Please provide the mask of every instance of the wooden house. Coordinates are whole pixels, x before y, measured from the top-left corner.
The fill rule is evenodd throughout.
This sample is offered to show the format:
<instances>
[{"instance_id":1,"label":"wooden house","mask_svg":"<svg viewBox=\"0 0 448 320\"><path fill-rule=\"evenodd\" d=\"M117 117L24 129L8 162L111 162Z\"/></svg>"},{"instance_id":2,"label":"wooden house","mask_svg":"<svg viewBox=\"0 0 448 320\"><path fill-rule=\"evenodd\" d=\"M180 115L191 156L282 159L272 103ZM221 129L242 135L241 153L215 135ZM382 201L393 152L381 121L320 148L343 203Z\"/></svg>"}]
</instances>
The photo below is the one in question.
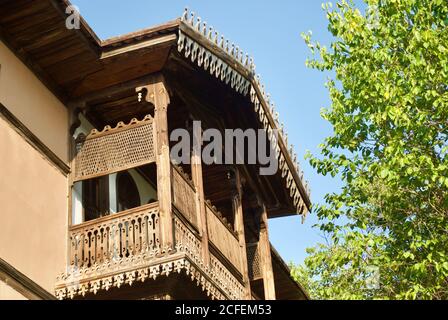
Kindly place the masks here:
<instances>
[{"instance_id":1,"label":"wooden house","mask_svg":"<svg viewBox=\"0 0 448 320\"><path fill-rule=\"evenodd\" d=\"M0 0L0 166L2 174L0 181L0 259L0 298L67 299L307 299L307 294L291 277L287 266L269 241L269 220L290 215L306 215L310 208L309 191L276 113L249 57L187 11L179 19L154 27L106 40L100 40L81 16L79 28L67 28L67 0ZM199 150L192 147L189 164L175 162L170 156L172 131L180 128L197 138L209 127L222 132L227 129L265 130L279 164L274 175L259 175L260 164L204 164ZM201 121L201 127L194 127L194 121Z\"/></svg>"}]
</instances>

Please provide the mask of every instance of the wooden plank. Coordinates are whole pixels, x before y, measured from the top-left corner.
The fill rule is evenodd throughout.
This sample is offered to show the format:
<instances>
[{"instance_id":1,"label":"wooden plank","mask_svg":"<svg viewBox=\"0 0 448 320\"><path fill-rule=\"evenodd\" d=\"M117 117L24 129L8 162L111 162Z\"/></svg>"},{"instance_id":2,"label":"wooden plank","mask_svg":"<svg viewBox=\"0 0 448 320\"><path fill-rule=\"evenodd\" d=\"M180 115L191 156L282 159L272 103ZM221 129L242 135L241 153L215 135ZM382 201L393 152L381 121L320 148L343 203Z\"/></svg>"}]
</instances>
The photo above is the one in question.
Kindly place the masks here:
<instances>
[{"instance_id":1,"label":"wooden plank","mask_svg":"<svg viewBox=\"0 0 448 320\"><path fill-rule=\"evenodd\" d=\"M16 0L9 6L2 5L1 9L0 20L0 24L4 24L18 20L22 20L44 9L48 9L49 5L47 1L30 1L20 2Z\"/></svg>"},{"instance_id":2,"label":"wooden plank","mask_svg":"<svg viewBox=\"0 0 448 320\"><path fill-rule=\"evenodd\" d=\"M80 29L74 29L72 30L78 37L81 41L85 43L87 47L91 50L92 53L99 55L101 41L98 37L93 31L81 15L80 17ZM68 17L64 10L71 4L68 0L57 1L59 0L50 0L50 3L53 7L58 12L60 16L63 22Z\"/></svg>"},{"instance_id":3,"label":"wooden plank","mask_svg":"<svg viewBox=\"0 0 448 320\"><path fill-rule=\"evenodd\" d=\"M171 21L158 25L148 28L115 37L110 38L101 42L102 47L106 50L113 47L117 47L121 46L126 43L131 42L137 42L144 38L150 37L156 35L167 32L176 31L180 22L179 18L175 20Z\"/></svg>"},{"instance_id":4,"label":"wooden plank","mask_svg":"<svg viewBox=\"0 0 448 320\"><path fill-rule=\"evenodd\" d=\"M101 59L107 59L119 55L146 48L150 47L154 47L162 45L171 45L175 43L178 37L174 34L170 34L164 36L143 41L130 45L106 51L101 53Z\"/></svg>"}]
</instances>

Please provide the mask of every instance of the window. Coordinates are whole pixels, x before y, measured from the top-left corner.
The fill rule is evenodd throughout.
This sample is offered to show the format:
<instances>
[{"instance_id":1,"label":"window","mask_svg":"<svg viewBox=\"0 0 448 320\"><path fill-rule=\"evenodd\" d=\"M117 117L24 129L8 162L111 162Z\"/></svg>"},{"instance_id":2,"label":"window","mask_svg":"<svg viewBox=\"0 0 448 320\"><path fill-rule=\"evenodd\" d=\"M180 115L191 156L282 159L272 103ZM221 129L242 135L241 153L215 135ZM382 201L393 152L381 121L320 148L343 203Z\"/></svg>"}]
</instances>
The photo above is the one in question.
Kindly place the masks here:
<instances>
[{"instance_id":1,"label":"window","mask_svg":"<svg viewBox=\"0 0 448 320\"><path fill-rule=\"evenodd\" d=\"M82 202L84 210L84 217L85 221L89 221L95 219L108 215L110 213L109 206L109 185L108 176L94 179L83 181L82 186Z\"/></svg>"},{"instance_id":2,"label":"window","mask_svg":"<svg viewBox=\"0 0 448 320\"><path fill-rule=\"evenodd\" d=\"M157 201L157 181L156 164L151 164L97 178L77 182L73 185L72 192L72 224L74 225L89 221L152 203Z\"/></svg>"},{"instance_id":3,"label":"window","mask_svg":"<svg viewBox=\"0 0 448 320\"><path fill-rule=\"evenodd\" d=\"M117 176L116 182L117 198L117 208L119 212L141 206L139 192L136 184L129 172L120 172Z\"/></svg>"}]
</instances>

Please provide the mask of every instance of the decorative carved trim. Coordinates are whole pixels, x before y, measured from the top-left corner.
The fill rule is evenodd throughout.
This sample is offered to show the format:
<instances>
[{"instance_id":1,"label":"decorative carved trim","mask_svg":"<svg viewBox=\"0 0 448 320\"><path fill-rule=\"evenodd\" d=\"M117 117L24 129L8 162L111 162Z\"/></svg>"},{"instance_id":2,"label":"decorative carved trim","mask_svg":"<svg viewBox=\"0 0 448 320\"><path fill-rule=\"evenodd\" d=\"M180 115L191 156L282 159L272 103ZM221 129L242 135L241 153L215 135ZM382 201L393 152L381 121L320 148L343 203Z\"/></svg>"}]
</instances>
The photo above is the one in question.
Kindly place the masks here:
<instances>
[{"instance_id":1,"label":"decorative carved trim","mask_svg":"<svg viewBox=\"0 0 448 320\"><path fill-rule=\"evenodd\" d=\"M108 125L104 127L102 131L99 131L96 129L91 130L90 134L86 137L86 141L87 140L95 138L98 138L105 135L108 135L116 133L127 130L148 124L153 122L153 118L151 115L147 115L141 120L137 120L139 119L134 118L127 124L121 121L113 128L112 127Z\"/></svg>"},{"instance_id":2,"label":"decorative carved trim","mask_svg":"<svg viewBox=\"0 0 448 320\"><path fill-rule=\"evenodd\" d=\"M215 256L210 256L210 263L205 263L202 258L202 243L179 218L175 217L174 221L176 244L175 251L160 250L150 251L145 251L132 255L115 259L108 259L100 263L96 263L90 266L83 266L79 268L74 265L69 267L67 271L58 277L55 292L58 299L64 299L84 296L88 293L96 294L101 290L108 290L113 287L119 288L125 285L132 286L136 281L144 282L149 279L156 279L160 276L167 276L175 272L179 273L183 272L213 299L223 300L228 299L238 300L243 299L244 287Z\"/></svg>"},{"instance_id":3,"label":"decorative carved trim","mask_svg":"<svg viewBox=\"0 0 448 320\"><path fill-rule=\"evenodd\" d=\"M200 17L195 18L195 14L185 9L180 24L178 46L179 53L183 53L185 58L190 60L223 82L229 85L242 95L247 96L250 92L250 99L258 116L260 122L266 131L276 153L279 163L279 167L297 212L305 216L310 205L310 188L305 180L292 145L288 146L288 138L279 119L279 115L271 101L270 95L266 92L259 76L255 76L255 65L252 58L245 54L236 46L227 40L211 27L207 30L207 24L201 21ZM191 33L200 39L200 42L192 38ZM277 138L274 133L275 129L279 133Z\"/></svg>"},{"instance_id":4,"label":"decorative carved trim","mask_svg":"<svg viewBox=\"0 0 448 320\"><path fill-rule=\"evenodd\" d=\"M228 299L235 300L241 300L244 296L244 287L233 275L217 258L212 255L210 257L210 264L205 264L202 258L201 242L176 216L175 222L176 249L180 252L184 252L198 265L202 267L205 272L209 275L212 280L218 284L218 287L228 295Z\"/></svg>"},{"instance_id":5,"label":"decorative carved trim","mask_svg":"<svg viewBox=\"0 0 448 320\"><path fill-rule=\"evenodd\" d=\"M180 52L184 52L185 59L191 59L192 62L197 62L198 66L209 72L217 78L229 85L236 91L244 95L248 94L250 86L250 82L233 68L218 57L197 43L181 31L179 31L178 50Z\"/></svg>"},{"instance_id":6,"label":"decorative carved trim","mask_svg":"<svg viewBox=\"0 0 448 320\"><path fill-rule=\"evenodd\" d=\"M64 175L67 176L70 172L70 167L53 152L35 135L17 118L2 104L0 102L0 117L2 118L13 127L16 132L20 135L35 149L40 153L54 166Z\"/></svg>"},{"instance_id":7,"label":"decorative carved trim","mask_svg":"<svg viewBox=\"0 0 448 320\"><path fill-rule=\"evenodd\" d=\"M166 109L170 103L170 97L168 92L165 86L165 81L163 75L157 72L151 79L149 84L142 86L136 88L135 90L138 95L138 100L140 103L144 97L146 102L153 104L157 112L158 108ZM144 91L147 91L143 98Z\"/></svg>"},{"instance_id":8,"label":"decorative carved trim","mask_svg":"<svg viewBox=\"0 0 448 320\"><path fill-rule=\"evenodd\" d=\"M115 128L107 126L100 132L94 128L85 140L76 146L79 150L75 158L74 181L84 180L116 172L133 168L154 162L156 157L154 148L153 133L154 128L153 123L153 119L149 114L142 120L132 119L130 123L126 124L119 122Z\"/></svg>"}]
</instances>

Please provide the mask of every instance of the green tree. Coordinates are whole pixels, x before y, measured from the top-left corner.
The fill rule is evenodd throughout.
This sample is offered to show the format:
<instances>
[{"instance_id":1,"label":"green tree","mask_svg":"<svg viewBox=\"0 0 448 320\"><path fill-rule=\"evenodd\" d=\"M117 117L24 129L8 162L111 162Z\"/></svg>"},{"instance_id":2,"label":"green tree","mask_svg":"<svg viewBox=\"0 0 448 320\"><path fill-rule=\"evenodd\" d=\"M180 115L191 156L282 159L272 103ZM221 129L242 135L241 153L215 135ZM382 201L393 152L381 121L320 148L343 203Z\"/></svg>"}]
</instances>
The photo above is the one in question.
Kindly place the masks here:
<instances>
[{"instance_id":1,"label":"green tree","mask_svg":"<svg viewBox=\"0 0 448 320\"><path fill-rule=\"evenodd\" d=\"M354 3L342 0L333 7L330 3L323 5L328 19L328 29L334 37L329 49L313 41L310 33L302 35L313 55L307 62L307 66L331 74L327 83L332 107L322 110L322 117L333 125L333 133L320 145L321 155L307 155L311 164L320 174L340 177L343 183L341 191L325 195L325 203L316 205L314 211L320 221L317 226L326 235L327 241L307 250L308 254L304 266L293 268L293 274L300 280L305 278L312 297L319 299L448 299L448 141L448 0L364 0L365 4L360 10Z\"/></svg>"}]
</instances>

